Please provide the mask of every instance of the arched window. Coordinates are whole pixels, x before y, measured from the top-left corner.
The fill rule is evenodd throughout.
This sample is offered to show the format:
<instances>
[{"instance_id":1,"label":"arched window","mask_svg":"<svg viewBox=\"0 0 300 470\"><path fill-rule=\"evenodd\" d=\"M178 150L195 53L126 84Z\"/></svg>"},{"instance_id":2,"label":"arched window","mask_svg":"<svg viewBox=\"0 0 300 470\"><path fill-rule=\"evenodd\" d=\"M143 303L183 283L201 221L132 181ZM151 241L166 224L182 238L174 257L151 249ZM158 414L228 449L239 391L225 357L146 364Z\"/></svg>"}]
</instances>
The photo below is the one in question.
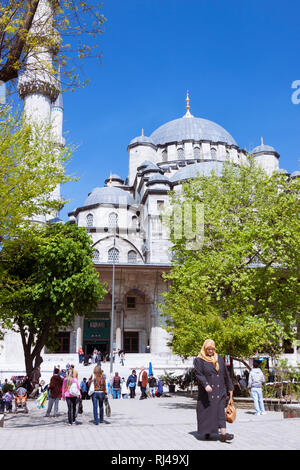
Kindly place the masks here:
<instances>
[{"instance_id":1,"label":"arched window","mask_svg":"<svg viewBox=\"0 0 300 470\"><path fill-rule=\"evenodd\" d=\"M216 159L217 153L217 152L215 148L211 148L211 157L212 159Z\"/></svg>"},{"instance_id":2,"label":"arched window","mask_svg":"<svg viewBox=\"0 0 300 470\"><path fill-rule=\"evenodd\" d=\"M132 224L131 224L133 228L137 228L138 226L138 220L137 216L132 216Z\"/></svg>"},{"instance_id":3,"label":"arched window","mask_svg":"<svg viewBox=\"0 0 300 470\"><path fill-rule=\"evenodd\" d=\"M164 149L162 152L162 160L163 162L167 162L168 160L168 154L167 149Z\"/></svg>"},{"instance_id":4,"label":"arched window","mask_svg":"<svg viewBox=\"0 0 300 470\"><path fill-rule=\"evenodd\" d=\"M137 253L133 250L132 250L128 252L128 263L130 263L135 264L137 261Z\"/></svg>"},{"instance_id":5,"label":"arched window","mask_svg":"<svg viewBox=\"0 0 300 470\"><path fill-rule=\"evenodd\" d=\"M119 250L115 248L111 248L108 252L108 262L114 263L118 263L119 261Z\"/></svg>"},{"instance_id":6,"label":"arched window","mask_svg":"<svg viewBox=\"0 0 300 470\"><path fill-rule=\"evenodd\" d=\"M92 214L88 214L86 218L87 223L87 227L93 227L94 223L93 222L93 216Z\"/></svg>"},{"instance_id":7,"label":"arched window","mask_svg":"<svg viewBox=\"0 0 300 470\"><path fill-rule=\"evenodd\" d=\"M230 154L229 150L226 150L226 159L229 160L230 158Z\"/></svg>"},{"instance_id":8,"label":"arched window","mask_svg":"<svg viewBox=\"0 0 300 470\"><path fill-rule=\"evenodd\" d=\"M201 154L200 149L199 147L194 147L194 159L199 159L201 158Z\"/></svg>"},{"instance_id":9,"label":"arched window","mask_svg":"<svg viewBox=\"0 0 300 470\"><path fill-rule=\"evenodd\" d=\"M117 227L118 223L118 214L113 212L109 214L109 226L110 228L114 228Z\"/></svg>"},{"instance_id":10,"label":"arched window","mask_svg":"<svg viewBox=\"0 0 300 470\"><path fill-rule=\"evenodd\" d=\"M100 262L100 254L98 250L96 248L93 252L93 261L96 265L97 264Z\"/></svg>"},{"instance_id":11,"label":"arched window","mask_svg":"<svg viewBox=\"0 0 300 470\"><path fill-rule=\"evenodd\" d=\"M178 160L184 160L185 156L184 155L184 149L181 147L180 146L177 150L177 156Z\"/></svg>"}]
</instances>

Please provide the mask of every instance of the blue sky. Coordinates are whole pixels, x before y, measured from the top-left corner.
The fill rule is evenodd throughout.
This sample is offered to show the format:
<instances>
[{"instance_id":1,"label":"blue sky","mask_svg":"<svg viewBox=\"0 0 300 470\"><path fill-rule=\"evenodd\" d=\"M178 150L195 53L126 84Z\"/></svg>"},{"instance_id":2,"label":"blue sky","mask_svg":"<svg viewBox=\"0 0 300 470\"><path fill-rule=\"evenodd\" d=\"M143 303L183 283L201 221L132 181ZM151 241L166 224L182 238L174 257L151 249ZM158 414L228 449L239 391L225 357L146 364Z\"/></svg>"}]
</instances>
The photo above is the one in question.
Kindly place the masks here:
<instances>
[{"instance_id":1,"label":"blue sky","mask_svg":"<svg viewBox=\"0 0 300 470\"><path fill-rule=\"evenodd\" d=\"M145 135L149 135L159 126L184 114L186 89L190 91L191 111L194 116L209 119L223 126L234 138L239 146L248 150L259 144L262 135L266 144L274 146L281 156L279 166L291 172L299 169L300 147L300 106L292 103L292 82L300 79L300 3L295 0L286 2L273 0L104 0L103 13L107 19L104 33L99 40L103 54L102 67L92 60L85 61L84 78L90 77L91 81L88 87L64 94L64 128L68 142L79 146L67 170L81 178L78 182L66 184L62 191L64 197L71 200L62 211L61 216L66 221L68 212L81 205L93 187L102 186L111 171L126 179L128 172L128 143L144 129Z\"/></svg>"}]
</instances>

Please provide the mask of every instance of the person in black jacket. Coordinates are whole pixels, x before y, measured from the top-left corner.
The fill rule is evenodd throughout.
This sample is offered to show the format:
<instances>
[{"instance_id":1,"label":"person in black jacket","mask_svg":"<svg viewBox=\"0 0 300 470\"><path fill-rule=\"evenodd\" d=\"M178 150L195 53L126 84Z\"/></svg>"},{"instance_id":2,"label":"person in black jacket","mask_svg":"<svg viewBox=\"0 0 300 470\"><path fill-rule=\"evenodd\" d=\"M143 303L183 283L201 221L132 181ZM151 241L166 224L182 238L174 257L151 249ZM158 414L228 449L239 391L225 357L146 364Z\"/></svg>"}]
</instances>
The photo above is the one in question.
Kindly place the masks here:
<instances>
[{"instance_id":1,"label":"person in black jacket","mask_svg":"<svg viewBox=\"0 0 300 470\"><path fill-rule=\"evenodd\" d=\"M135 392L137 379L136 370L132 370L132 374L128 377L126 384L130 391L130 398L135 398Z\"/></svg>"},{"instance_id":2,"label":"person in black jacket","mask_svg":"<svg viewBox=\"0 0 300 470\"><path fill-rule=\"evenodd\" d=\"M205 436L205 439L209 439L211 434L218 434L219 428L221 432L220 439L223 442L232 440L234 436L226 433L226 423L225 412L227 393L230 397L229 402L233 404L233 385L222 357L216 354L214 341L210 340L206 340L203 345L199 356L195 358L194 363L195 371L198 382L197 420L198 424L198 433Z\"/></svg>"},{"instance_id":3,"label":"person in black jacket","mask_svg":"<svg viewBox=\"0 0 300 470\"><path fill-rule=\"evenodd\" d=\"M157 383L156 378L152 375L154 374L150 374L148 381L149 386L150 396L154 398L155 397L155 393L157 385Z\"/></svg>"}]
</instances>

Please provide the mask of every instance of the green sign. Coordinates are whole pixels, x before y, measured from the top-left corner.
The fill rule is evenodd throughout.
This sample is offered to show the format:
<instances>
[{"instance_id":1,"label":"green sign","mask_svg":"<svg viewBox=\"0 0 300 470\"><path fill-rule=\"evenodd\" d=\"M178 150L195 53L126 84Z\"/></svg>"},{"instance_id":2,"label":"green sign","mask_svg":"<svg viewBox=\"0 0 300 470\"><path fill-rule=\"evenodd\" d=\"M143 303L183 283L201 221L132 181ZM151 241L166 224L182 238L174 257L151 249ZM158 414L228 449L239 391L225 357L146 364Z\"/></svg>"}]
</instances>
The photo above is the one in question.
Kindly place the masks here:
<instances>
[{"instance_id":1,"label":"green sign","mask_svg":"<svg viewBox=\"0 0 300 470\"><path fill-rule=\"evenodd\" d=\"M110 326L109 313L98 313L93 313L93 314L84 320L84 329L83 338L84 340L100 341L108 340L110 336Z\"/></svg>"}]
</instances>

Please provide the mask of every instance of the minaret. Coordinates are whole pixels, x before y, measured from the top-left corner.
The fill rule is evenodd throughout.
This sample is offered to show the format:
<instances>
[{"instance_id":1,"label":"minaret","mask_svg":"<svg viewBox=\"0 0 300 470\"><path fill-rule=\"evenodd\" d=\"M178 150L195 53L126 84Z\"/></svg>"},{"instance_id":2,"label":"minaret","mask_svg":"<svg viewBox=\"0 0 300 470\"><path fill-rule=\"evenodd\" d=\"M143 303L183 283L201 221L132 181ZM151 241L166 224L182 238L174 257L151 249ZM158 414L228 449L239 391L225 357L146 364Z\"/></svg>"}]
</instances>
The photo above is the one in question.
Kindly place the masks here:
<instances>
[{"instance_id":1,"label":"minaret","mask_svg":"<svg viewBox=\"0 0 300 470\"><path fill-rule=\"evenodd\" d=\"M59 70L57 77L57 88L59 89L59 93L55 101L51 106L51 120L52 128L57 144L63 146L65 145L65 140L63 137L63 98L61 84L61 75Z\"/></svg>"},{"instance_id":2,"label":"minaret","mask_svg":"<svg viewBox=\"0 0 300 470\"><path fill-rule=\"evenodd\" d=\"M56 79L51 72L53 64L53 57L57 51L59 41L57 32L53 28L49 19L53 14L53 3L48 0L40 0L33 21L30 33L37 36L38 40L41 45L38 50L31 52L28 56L25 72L19 77L18 88L19 95L24 101L24 114L33 121L39 122L43 121L50 123L51 103L55 102L59 93ZM52 48L47 47L43 47L43 37L51 37L49 36L57 37L56 46L54 43Z\"/></svg>"},{"instance_id":3,"label":"minaret","mask_svg":"<svg viewBox=\"0 0 300 470\"><path fill-rule=\"evenodd\" d=\"M60 3L55 0L40 0L34 17L30 33L38 37L38 41L41 45L38 50L33 51L28 56L24 73L20 75L18 83L18 91L21 98L24 102L24 112L25 118L31 121L40 124L44 122L46 125L53 124L54 128L55 139L58 145L64 145L64 141L62 137L62 101L60 81L60 74L56 78L53 73L53 56L58 52L59 37L52 25L51 18L54 14L53 5ZM44 223L58 216L57 212L52 212L44 216L40 215L33 218L34 221ZM58 185L51 195L55 199L60 198L60 185ZM53 41L53 46L49 48L48 42L42 39L50 37L57 38L57 41ZM43 47L44 42L47 46Z\"/></svg>"}]
</instances>

